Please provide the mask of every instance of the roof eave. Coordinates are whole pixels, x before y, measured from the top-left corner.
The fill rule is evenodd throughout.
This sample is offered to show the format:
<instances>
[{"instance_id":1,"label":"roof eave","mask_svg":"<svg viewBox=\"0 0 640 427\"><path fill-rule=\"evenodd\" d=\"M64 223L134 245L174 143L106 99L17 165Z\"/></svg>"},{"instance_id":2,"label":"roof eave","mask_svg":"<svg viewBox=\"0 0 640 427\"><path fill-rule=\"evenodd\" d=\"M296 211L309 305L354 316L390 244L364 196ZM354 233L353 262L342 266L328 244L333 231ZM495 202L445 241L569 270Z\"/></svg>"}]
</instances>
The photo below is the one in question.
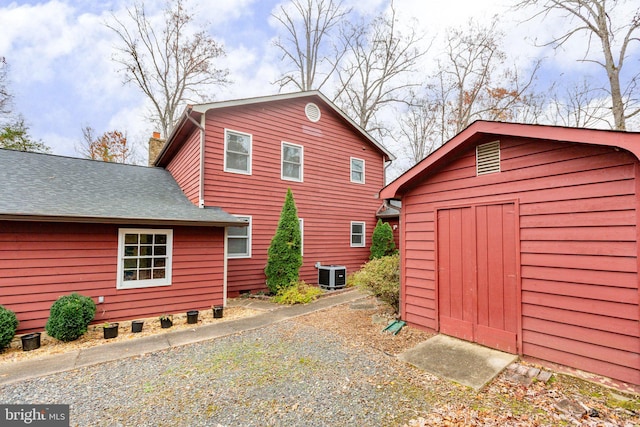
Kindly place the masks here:
<instances>
[{"instance_id":1,"label":"roof eave","mask_svg":"<svg viewBox=\"0 0 640 427\"><path fill-rule=\"evenodd\" d=\"M18 214L0 214L0 220L13 221L42 222L84 223L127 225L162 226L183 226L194 227L198 226L217 227L240 227L249 225L244 221L240 220L236 221L187 220L183 219L151 218L133 218L111 217L80 216L58 215Z\"/></svg>"}]
</instances>

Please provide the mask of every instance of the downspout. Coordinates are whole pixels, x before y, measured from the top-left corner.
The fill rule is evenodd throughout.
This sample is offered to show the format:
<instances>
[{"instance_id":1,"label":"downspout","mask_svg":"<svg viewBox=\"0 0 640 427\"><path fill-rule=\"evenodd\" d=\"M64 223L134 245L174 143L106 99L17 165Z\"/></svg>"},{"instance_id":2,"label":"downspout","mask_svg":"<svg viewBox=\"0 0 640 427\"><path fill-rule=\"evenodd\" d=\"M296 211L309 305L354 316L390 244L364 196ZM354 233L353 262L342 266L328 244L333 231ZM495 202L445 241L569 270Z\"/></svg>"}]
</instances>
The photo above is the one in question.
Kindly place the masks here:
<instances>
[{"instance_id":1,"label":"downspout","mask_svg":"<svg viewBox=\"0 0 640 427\"><path fill-rule=\"evenodd\" d=\"M198 205L200 209L205 207L204 192L204 167L205 161L204 157L205 143L205 130L204 126L206 113L202 115L201 120L202 123L199 123L190 115L191 109L187 113L187 117L200 131L200 147L199 170L199 201Z\"/></svg>"},{"instance_id":2,"label":"downspout","mask_svg":"<svg viewBox=\"0 0 640 427\"><path fill-rule=\"evenodd\" d=\"M389 159L387 161L383 160L383 164L384 162L385 164L383 168L383 184L386 185L387 185L387 171L388 167L390 167L393 161L394 160Z\"/></svg>"}]
</instances>

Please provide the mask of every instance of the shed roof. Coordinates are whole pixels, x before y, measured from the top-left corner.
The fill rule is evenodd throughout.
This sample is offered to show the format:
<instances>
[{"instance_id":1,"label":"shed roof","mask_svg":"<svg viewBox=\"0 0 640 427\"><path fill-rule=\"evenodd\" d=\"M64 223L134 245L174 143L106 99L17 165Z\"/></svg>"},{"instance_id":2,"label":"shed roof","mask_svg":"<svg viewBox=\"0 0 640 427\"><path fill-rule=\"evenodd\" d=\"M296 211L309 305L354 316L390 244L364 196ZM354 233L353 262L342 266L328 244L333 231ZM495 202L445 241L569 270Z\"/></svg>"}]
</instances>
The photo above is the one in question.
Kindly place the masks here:
<instances>
[{"instance_id":1,"label":"shed roof","mask_svg":"<svg viewBox=\"0 0 640 427\"><path fill-rule=\"evenodd\" d=\"M0 219L75 222L89 222L158 225L238 226L245 223L219 208L198 208L189 201L169 172L163 169L113 163L45 154L0 149Z\"/></svg>"},{"instance_id":2,"label":"shed roof","mask_svg":"<svg viewBox=\"0 0 640 427\"><path fill-rule=\"evenodd\" d=\"M202 115L211 110L290 100L301 98L308 98L317 102L320 101L338 114L345 122L350 127L360 134L390 160L394 160L396 157L340 109L324 95L319 91L303 91L298 92L265 96L199 104L187 106L160 153L153 164L158 165L165 165L170 157L177 149L176 145L187 138L179 138L180 135L192 132L199 122Z\"/></svg>"},{"instance_id":3,"label":"shed roof","mask_svg":"<svg viewBox=\"0 0 640 427\"><path fill-rule=\"evenodd\" d=\"M640 159L640 133L634 132L616 131L529 124L482 121L476 121L470 125L424 159L381 190L380 197L384 199L398 199L411 187L431 174L459 153L487 139L508 136L535 139L608 146L626 150L633 154L636 158Z\"/></svg>"}]
</instances>

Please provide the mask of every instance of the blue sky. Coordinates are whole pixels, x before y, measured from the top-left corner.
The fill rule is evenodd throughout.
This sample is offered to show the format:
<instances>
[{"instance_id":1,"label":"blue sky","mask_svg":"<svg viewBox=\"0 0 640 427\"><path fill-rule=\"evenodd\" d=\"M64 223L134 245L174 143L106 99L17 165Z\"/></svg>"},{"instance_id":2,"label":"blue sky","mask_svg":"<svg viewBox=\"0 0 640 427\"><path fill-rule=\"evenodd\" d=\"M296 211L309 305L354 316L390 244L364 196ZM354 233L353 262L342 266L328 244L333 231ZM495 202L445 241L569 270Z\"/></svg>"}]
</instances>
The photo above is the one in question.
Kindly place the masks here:
<instances>
[{"instance_id":1,"label":"blue sky","mask_svg":"<svg viewBox=\"0 0 640 427\"><path fill-rule=\"evenodd\" d=\"M121 17L131 2L127 0L91 1L87 0L5 1L0 4L0 57L5 57L10 66L10 88L15 96L14 111L24 115L34 137L52 147L54 154L77 156L77 147L82 139L81 128L89 124L99 133L115 129L126 131L130 139L145 144L154 129L145 118L147 107L144 96L134 86L123 86L117 64L111 60L116 42L115 34L103 25L114 14ZM276 93L278 88L271 84L277 77L282 65L272 42L278 31L270 15L281 2L277 0L226 0L216 1L192 0L188 3L200 22L207 25L212 36L225 45L227 56L220 65L229 68L234 84L215 92L214 99L222 100ZM505 49L512 60L525 70L536 57L546 57L546 75L570 77L577 72L589 72L594 69L576 63L580 40L574 40L562 54L556 54L549 48L534 48L532 39L544 37L563 24L561 20L522 23L525 15L521 13L506 13L508 0L394 0L400 24L415 18L418 26L426 35L425 43L443 33L446 27L464 25L470 16L484 22L499 13L501 28L507 33ZM343 0L362 14L373 14L388 7L389 0L371 0L367 1ZM434 64L434 56L441 47L436 38L422 68L426 70ZM164 1L146 1L150 14L159 13ZM139 154L144 160L146 147L139 147Z\"/></svg>"}]
</instances>

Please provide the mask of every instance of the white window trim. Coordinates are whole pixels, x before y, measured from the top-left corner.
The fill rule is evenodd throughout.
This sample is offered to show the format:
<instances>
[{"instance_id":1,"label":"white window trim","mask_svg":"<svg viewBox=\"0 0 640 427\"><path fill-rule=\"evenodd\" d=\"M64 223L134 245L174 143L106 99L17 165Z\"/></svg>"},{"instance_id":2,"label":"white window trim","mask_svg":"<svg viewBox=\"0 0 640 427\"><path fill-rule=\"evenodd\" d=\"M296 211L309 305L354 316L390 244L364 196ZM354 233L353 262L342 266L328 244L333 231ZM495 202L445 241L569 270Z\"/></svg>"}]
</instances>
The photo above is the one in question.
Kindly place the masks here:
<instances>
[{"instance_id":1,"label":"white window trim","mask_svg":"<svg viewBox=\"0 0 640 427\"><path fill-rule=\"evenodd\" d=\"M252 134L247 133L225 128L224 131L224 142L223 140L224 148L223 158L224 166L223 168L225 172L227 172L248 175L252 175L252 149L253 143L252 138ZM241 135L248 136L249 138L248 168L248 171L236 169L231 168L227 166L227 137L228 133L233 133Z\"/></svg>"},{"instance_id":2,"label":"white window trim","mask_svg":"<svg viewBox=\"0 0 640 427\"><path fill-rule=\"evenodd\" d=\"M353 247L366 247L366 223L362 221L351 221L350 226L350 246ZM362 226L362 243L360 244L354 244L353 241L353 225L355 225L356 224L361 224Z\"/></svg>"},{"instance_id":3,"label":"white window trim","mask_svg":"<svg viewBox=\"0 0 640 427\"><path fill-rule=\"evenodd\" d=\"M300 234L300 248L301 256L304 256L304 219L300 218L298 218L299 222Z\"/></svg>"},{"instance_id":4,"label":"white window trim","mask_svg":"<svg viewBox=\"0 0 640 427\"><path fill-rule=\"evenodd\" d=\"M350 181L354 183L363 184L365 184L365 160L360 158L350 157ZM354 160L361 161L362 163L362 181L354 181L353 178L353 162Z\"/></svg>"},{"instance_id":5,"label":"white window trim","mask_svg":"<svg viewBox=\"0 0 640 427\"><path fill-rule=\"evenodd\" d=\"M252 257L252 216L248 215L233 215L239 219L248 219L247 234L247 254L233 254L229 252L228 246L228 242L229 238L241 238L239 237L232 237L228 236L228 231L229 230L225 229L225 243L227 246L227 258L232 259L247 259Z\"/></svg>"},{"instance_id":6,"label":"white window trim","mask_svg":"<svg viewBox=\"0 0 640 427\"><path fill-rule=\"evenodd\" d=\"M132 289L162 286L170 286L172 283L172 259L173 229L135 229L121 228L118 233L118 256L116 289ZM128 281L124 281L124 258L125 234L163 234L167 235L166 252L165 278L160 279L134 280Z\"/></svg>"},{"instance_id":7,"label":"white window trim","mask_svg":"<svg viewBox=\"0 0 640 427\"><path fill-rule=\"evenodd\" d=\"M304 147L301 145L283 141L281 143L281 179L284 180L298 182L303 182L304 170ZM286 144L291 147L300 148L300 177L299 179L291 177L284 176L284 150Z\"/></svg>"}]
</instances>

